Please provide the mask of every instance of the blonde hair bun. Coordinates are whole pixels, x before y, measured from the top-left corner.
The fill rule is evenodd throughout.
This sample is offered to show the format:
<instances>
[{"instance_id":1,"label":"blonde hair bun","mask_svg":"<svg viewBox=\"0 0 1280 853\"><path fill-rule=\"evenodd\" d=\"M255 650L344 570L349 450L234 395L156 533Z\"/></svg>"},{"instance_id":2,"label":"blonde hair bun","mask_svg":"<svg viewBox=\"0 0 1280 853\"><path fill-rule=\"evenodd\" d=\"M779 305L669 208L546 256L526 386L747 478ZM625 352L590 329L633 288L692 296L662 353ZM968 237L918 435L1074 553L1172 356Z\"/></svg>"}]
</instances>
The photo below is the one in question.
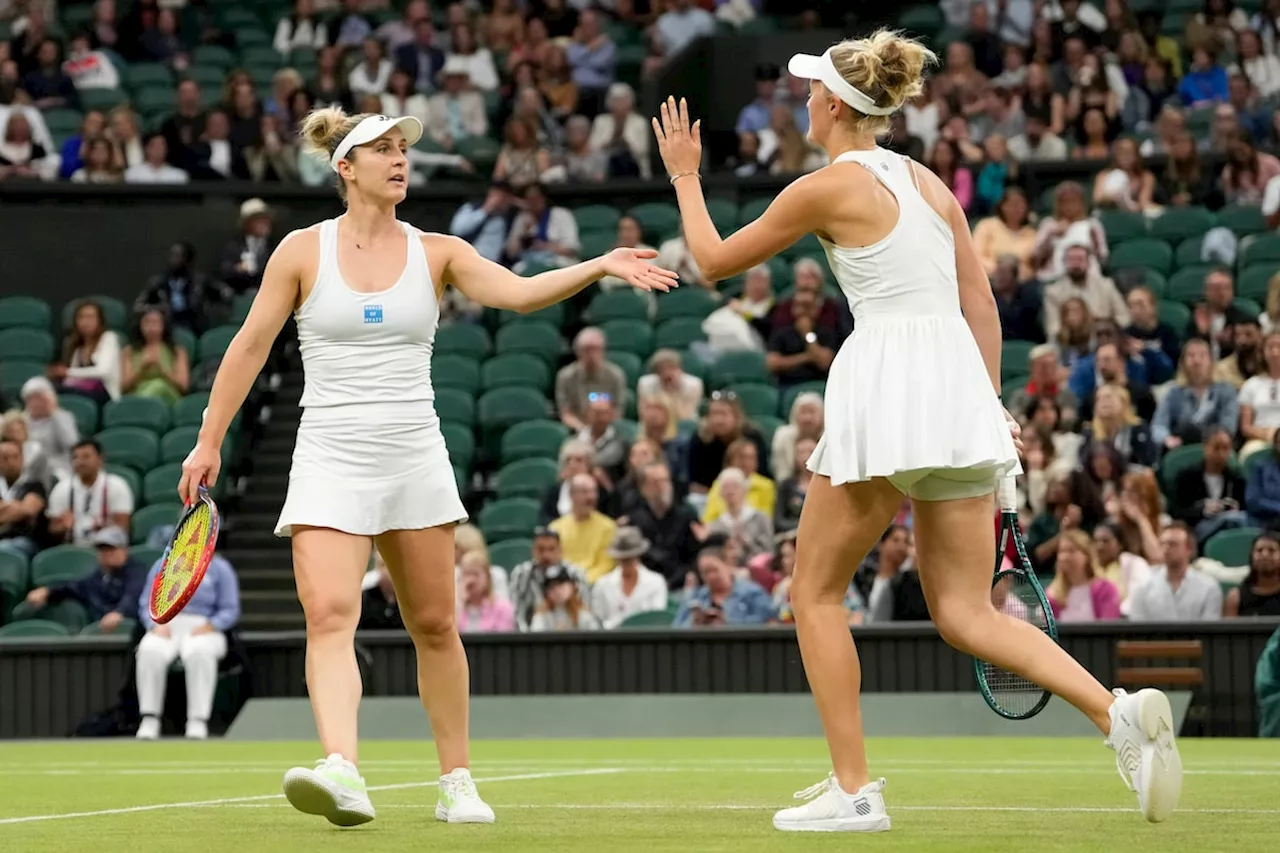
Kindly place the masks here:
<instances>
[{"instance_id":1,"label":"blonde hair bun","mask_svg":"<svg viewBox=\"0 0 1280 853\"><path fill-rule=\"evenodd\" d=\"M938 61L936 54L920 42L888 29L880 29L867 38L847 40L831 48L831 59L836 69L847 82L872 99L877 106L896 110L923 92L925 67Z\"/></svg>"}]
</instances>

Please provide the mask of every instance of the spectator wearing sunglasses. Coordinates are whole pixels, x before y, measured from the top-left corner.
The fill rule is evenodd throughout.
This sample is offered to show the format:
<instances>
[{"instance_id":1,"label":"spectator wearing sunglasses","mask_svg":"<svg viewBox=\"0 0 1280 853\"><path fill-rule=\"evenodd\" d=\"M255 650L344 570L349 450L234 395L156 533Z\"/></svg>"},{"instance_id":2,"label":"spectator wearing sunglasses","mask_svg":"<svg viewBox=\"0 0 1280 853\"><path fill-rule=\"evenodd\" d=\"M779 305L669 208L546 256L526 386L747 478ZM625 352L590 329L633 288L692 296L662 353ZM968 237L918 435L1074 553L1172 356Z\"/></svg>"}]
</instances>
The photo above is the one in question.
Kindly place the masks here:
<instances>
[{"instance_id":1,"label":"spectator wearing sunglasses","mask_svg":"<svg viewBox=\"0 0 1280 853\"><path fill-rule=\"evenodd\" d=\"M725 465L725 455L730 445L739 439L746 438L756 445L760 459L765 457L763 437L757 429L748 423L736 394L731 391L717 391L712 394L704 416L690 441L688 456L688 480L690 496L705 496Z\"/></svg>"},{"instance_id":2,"label":"spectator wearing sunglasses","mask_svg":"<svg viewBox=\"0 0 1280 853\"><path fill-rule=\"evenodd\" d=\"M623 370L605 359L606 337L599 328L589 327L579 332L574 341L575 361L561 369L557 374L555 393L556 403L561 421L572 430L581 431L584 426L590 394L604 394L621 404L625 403L626 379Z\"/></svg>"},{"instance_id":3,"label":"spectator wearing sunglasses","mask_svg":"<svg viewBox=\"0 0 1280 853\"><path fill-rule=\"evenodd\" d=\"M614 425L618 417L617 399L608 393L592 392L588 396L584 425L576 437L590 446L595 453L595 466L593 472L598 482L610 491L625 474L629 443Z\"/></svg>"}]
</instances>

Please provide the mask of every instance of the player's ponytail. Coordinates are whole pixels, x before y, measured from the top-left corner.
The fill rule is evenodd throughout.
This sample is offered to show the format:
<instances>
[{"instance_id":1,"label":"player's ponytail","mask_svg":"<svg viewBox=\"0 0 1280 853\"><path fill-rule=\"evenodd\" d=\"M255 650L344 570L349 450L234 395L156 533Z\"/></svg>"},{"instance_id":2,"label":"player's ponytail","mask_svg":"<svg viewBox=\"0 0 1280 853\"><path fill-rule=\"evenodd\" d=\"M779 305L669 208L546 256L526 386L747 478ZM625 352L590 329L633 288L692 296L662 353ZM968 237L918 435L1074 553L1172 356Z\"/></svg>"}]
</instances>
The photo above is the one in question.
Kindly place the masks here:
<instances>
[{"instance_id":1,"label":"player's ponytail","mask_svg":"<svg viewBox=\"0 0 1280 853\"><path fill-rule=\"evenodd\" d=\"M330 106L314 110L307 115L300 126L299 134L302 139L304 152L316 157L327 163L341 141L359 122L364 116L348 116L342 108L337 106Z\"/></svg>"},{"instance_id":2,"label":"player's ponytail","mask_svg":"<svg viewBox=\"0 0 1280 853\"><path fill-rule=\"evenodd\" d=\"M872 99L878 107L896 110L923 92L925 67L937 61L937 55L920 43L891 30L883 29L866 38L845 41L831 49L831 61L845 81ZM889 128L888 116L870 116L854 112L854 118L860 129L879 133Z\"/></svg>"}]
</instances>

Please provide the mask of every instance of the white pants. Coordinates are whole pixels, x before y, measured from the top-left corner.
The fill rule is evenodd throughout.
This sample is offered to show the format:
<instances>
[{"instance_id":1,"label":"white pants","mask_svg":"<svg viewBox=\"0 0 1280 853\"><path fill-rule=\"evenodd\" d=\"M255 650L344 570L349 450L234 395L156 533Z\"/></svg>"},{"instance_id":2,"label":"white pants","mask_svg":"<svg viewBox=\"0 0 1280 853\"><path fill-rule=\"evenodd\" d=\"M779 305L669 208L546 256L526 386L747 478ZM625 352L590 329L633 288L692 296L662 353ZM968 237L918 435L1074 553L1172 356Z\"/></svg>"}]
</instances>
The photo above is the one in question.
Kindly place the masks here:
<instances>
[{"instance_id":1,"label":"white pants","mask_svg":"<svg viewBox=\"0 0 1280 853\"><path fill-rule=\"evenodd\" d=\"M187 720L207 721L211 713L217 679L218 663L228 653L225 634L215 631L192 636L193 629L208 623L204 617L179 613L168 625L170 636L162 637L151 631L142 638L137 649L136 679L140 714L158 717L162 714L169 669L175 658L180 658L184 665L187 693Z\"/></svg>"}]
</instances>

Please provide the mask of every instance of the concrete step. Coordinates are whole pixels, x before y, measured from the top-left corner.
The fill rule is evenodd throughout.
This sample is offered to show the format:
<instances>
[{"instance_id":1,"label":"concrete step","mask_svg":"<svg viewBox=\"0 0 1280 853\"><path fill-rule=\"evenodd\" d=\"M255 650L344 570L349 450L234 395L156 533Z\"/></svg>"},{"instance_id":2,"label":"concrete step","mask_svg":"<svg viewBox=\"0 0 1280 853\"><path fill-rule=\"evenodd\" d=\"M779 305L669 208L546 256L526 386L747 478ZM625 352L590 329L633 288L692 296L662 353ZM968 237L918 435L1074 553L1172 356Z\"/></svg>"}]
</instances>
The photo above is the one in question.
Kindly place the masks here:
<instances>
[{"instance_id":1,"label":"concrete step","mask_svg":"<svg viewBox=\"0 0 1280 853\"><path fill-rule=\"evenodd\" d=\"M247 590L241 589L241 604L243 613L270 614L302 613L301 606L294 590Z\"/></svg>"},{"instance_id":2,"label":"concrete step","mask_svg":"<svg viewBox=\"0 0 1280 853\"><path fill-rule=\"evenodd\" d=\"M266 568L240 569L238 573L242 590L270 592L287 592L296 594L296 588L294 576L291 568Z\"/></svg>"},{"instance_id":3,"label":"concrete step","mask_svg":"<svg viewBox=\"0 0 1280 853\"><path fill-rule=\"evenodd\" d=\"M238 626L241 631L286 631L301 630L305 628L305 617L300 609L295 613L242 613Z\"/></svg>"}]
</instances>

